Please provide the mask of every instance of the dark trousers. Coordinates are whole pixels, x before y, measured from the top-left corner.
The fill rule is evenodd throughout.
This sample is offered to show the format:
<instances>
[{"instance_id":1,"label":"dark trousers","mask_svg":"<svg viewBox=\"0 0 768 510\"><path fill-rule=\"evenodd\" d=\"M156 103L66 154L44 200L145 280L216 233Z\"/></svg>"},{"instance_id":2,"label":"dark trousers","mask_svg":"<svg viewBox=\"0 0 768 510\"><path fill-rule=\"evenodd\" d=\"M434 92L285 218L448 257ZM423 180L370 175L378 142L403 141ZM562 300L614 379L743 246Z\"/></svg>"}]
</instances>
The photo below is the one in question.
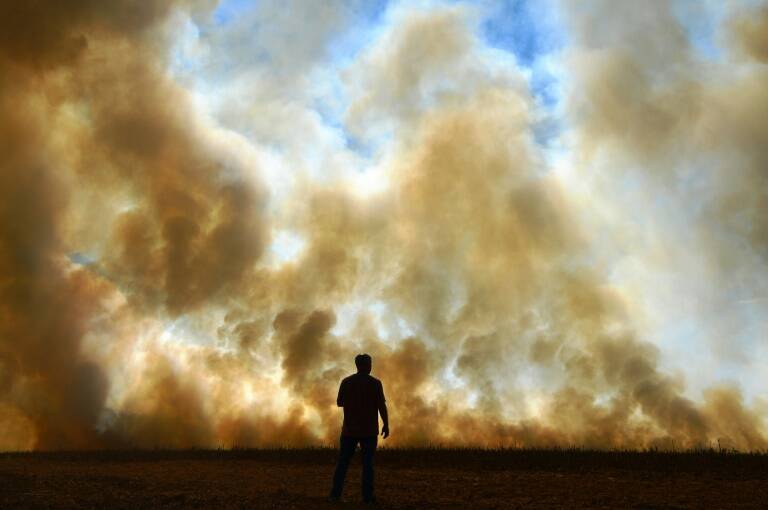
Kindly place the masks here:
<instances>
[{"instance_id":1,"label":"dark trousers","mask_svg":"<svg viewBox=\"0 0 768 510\"><path fill-rule=\"evenodd\" d=\"M341 497L345 478L350 462L358 443L360 444L362 456L362 494L364 502L373 500L374 480L373 459L377 444L377 436L363 437L351 437L342 435L340 438L340 445L339 456L333 479L333 487L331 491L331 496L336 497Z\"/></svg>"}]
</instances>

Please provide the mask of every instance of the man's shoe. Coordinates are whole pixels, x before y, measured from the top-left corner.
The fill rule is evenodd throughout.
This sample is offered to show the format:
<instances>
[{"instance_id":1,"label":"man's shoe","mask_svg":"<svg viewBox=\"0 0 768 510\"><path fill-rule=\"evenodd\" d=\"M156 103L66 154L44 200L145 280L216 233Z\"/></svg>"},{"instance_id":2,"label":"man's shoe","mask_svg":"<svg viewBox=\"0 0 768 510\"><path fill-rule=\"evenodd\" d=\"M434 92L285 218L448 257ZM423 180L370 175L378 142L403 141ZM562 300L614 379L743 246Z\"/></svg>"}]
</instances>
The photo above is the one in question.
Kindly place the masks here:
<instances>
[{"instance_id":1,"label":"man's shoe","mask_svg":"<svg viewBox=\"0 0 768 510\"><path fill-rule=\"evenodd\" d=\"M362 500L365 505L373 505L377 504L377 499L374 497L366 500Z\"/></svg>"},{"instance_id":2,"label":"man's shoe","mask_svg":"<svg viewBox=\"0 0 768 510\"><path fill-rule=\"evenodd\" d=\"M341 499L339 496L329 495L327 499L328 502L331 503L338 503L342 500Z\"/></svg>"}]
</instances>

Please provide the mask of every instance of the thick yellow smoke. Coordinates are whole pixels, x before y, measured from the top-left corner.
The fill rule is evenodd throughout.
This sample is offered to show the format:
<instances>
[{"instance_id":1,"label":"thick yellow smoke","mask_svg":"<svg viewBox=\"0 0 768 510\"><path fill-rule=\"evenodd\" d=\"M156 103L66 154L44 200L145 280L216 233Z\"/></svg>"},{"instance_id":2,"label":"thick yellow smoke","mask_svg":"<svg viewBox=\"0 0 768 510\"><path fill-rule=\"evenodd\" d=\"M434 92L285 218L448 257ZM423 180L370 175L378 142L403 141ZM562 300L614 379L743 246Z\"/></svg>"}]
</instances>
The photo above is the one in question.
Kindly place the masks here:
<instances>
[{"instance_id":1,"label":"thick yellow smoke","mask_svg":"<svg viewBox=\"0 0 768 510\"><path fill-rule=\"evenodd\" d=\"M288 195L270 195L261 161L196 109L192 97L167 71L176 14L205 17L211 6L203 2L65 2L0 2L0 449L303 445L332 443L340 429L334 394L357 352L370 352L389 402L394 444L508 445L583 445L595 447L695 447L726 437L736 448L766 448L764 414L745 403L738 387L713 383L699 401L686 396L683 378L661 369L661 350L644 338L638 297L612 283L597 245L600 235L581 209L589 207L545 161L532 133L541 112L515 66L494 68L473 32L473 15L459 6L408 12L348 69L351 101L346 120L355 136L387 139L381 165L390 184L379 194L363 198L343 176L323 181L299 178ZM672 12L639 8L637 2L562 2L576 44L563 59L572 80L566 88L567 149L584 177L637 169L648 197L664 195L683 169L698 168L711 187L703 194L678 195L697 206L692 235L716 282L734 277L733 266L764 273L768 252L768 72L765 67L768 11L737 11L721 27L728 63L712 69L698 62ZM298 257L278 265L269 260L268 246L279 228L291 231L305 243ZM316 50L298 45L283 58L301 60ZM329 7L327 31L341 22ZM287 115L273 129L291 132ZM240 114L260 116L259 103Z\"/></svg>"}]
</instances>

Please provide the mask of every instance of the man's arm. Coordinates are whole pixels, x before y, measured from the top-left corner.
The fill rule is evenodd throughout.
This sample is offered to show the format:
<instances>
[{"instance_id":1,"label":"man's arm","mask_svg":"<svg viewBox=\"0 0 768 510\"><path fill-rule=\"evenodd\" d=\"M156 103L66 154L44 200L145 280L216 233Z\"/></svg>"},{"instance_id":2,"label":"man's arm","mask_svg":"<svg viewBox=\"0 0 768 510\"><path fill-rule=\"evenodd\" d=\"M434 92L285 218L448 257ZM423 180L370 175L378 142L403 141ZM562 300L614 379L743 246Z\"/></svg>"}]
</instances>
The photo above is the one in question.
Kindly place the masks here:
<instances>
[{"instance_id":1,"label":"man's arm","mask_svg":"<svg viewBox=\"0 0 768 510\"><path fill-rule=\"evenodd\" d=\"M387 407L385 402L382 402L379 407L379 411L383 422L383 425L381 434L385 440L389 436L388 415Z\"/></svg>"},{"instance_id":2,"label":"man's arm","mask_svg":"<svg viewBox=\"0 0 768 510\"><path fill-rule=\"evenodd\" d=\"M337 397L337 406L339 407L343 407L344 405L344 380L340 385Z\"/></svg>"},{"instance_id":3,"label":"man's arm","mask_svg":"<svg viewBox=\"0 0 768 510\"><path fill-rule=\"evenodd\" d=\"M388 416L388 412L384 395L383 390L383 386L380 382L379 387L379 392L380 392L378 409L382 419L383 425L381 434L385 440L389 435Z\"/></svg>"}]
</instances>

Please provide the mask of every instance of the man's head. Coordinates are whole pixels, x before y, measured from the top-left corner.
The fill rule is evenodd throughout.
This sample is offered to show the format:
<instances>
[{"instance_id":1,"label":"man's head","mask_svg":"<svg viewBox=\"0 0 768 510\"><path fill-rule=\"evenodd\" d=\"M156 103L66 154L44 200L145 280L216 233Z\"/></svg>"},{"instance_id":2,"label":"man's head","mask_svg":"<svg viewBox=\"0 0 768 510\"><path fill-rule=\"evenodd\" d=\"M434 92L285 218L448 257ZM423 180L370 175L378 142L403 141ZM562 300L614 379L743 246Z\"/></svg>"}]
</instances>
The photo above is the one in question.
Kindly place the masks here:
<instances>
[{"instance_id":1,"label":"man's head","mask_svg":"<svg viewBox=\"0 0 768 510\"><path fill-rule=\"evenodd\" d=\"M366 354L358 354L355 358L355 364L357 368L358 373L366 374L370 374L372 366L372 360L370 355Z\"/></svg>"}]
</instances>

